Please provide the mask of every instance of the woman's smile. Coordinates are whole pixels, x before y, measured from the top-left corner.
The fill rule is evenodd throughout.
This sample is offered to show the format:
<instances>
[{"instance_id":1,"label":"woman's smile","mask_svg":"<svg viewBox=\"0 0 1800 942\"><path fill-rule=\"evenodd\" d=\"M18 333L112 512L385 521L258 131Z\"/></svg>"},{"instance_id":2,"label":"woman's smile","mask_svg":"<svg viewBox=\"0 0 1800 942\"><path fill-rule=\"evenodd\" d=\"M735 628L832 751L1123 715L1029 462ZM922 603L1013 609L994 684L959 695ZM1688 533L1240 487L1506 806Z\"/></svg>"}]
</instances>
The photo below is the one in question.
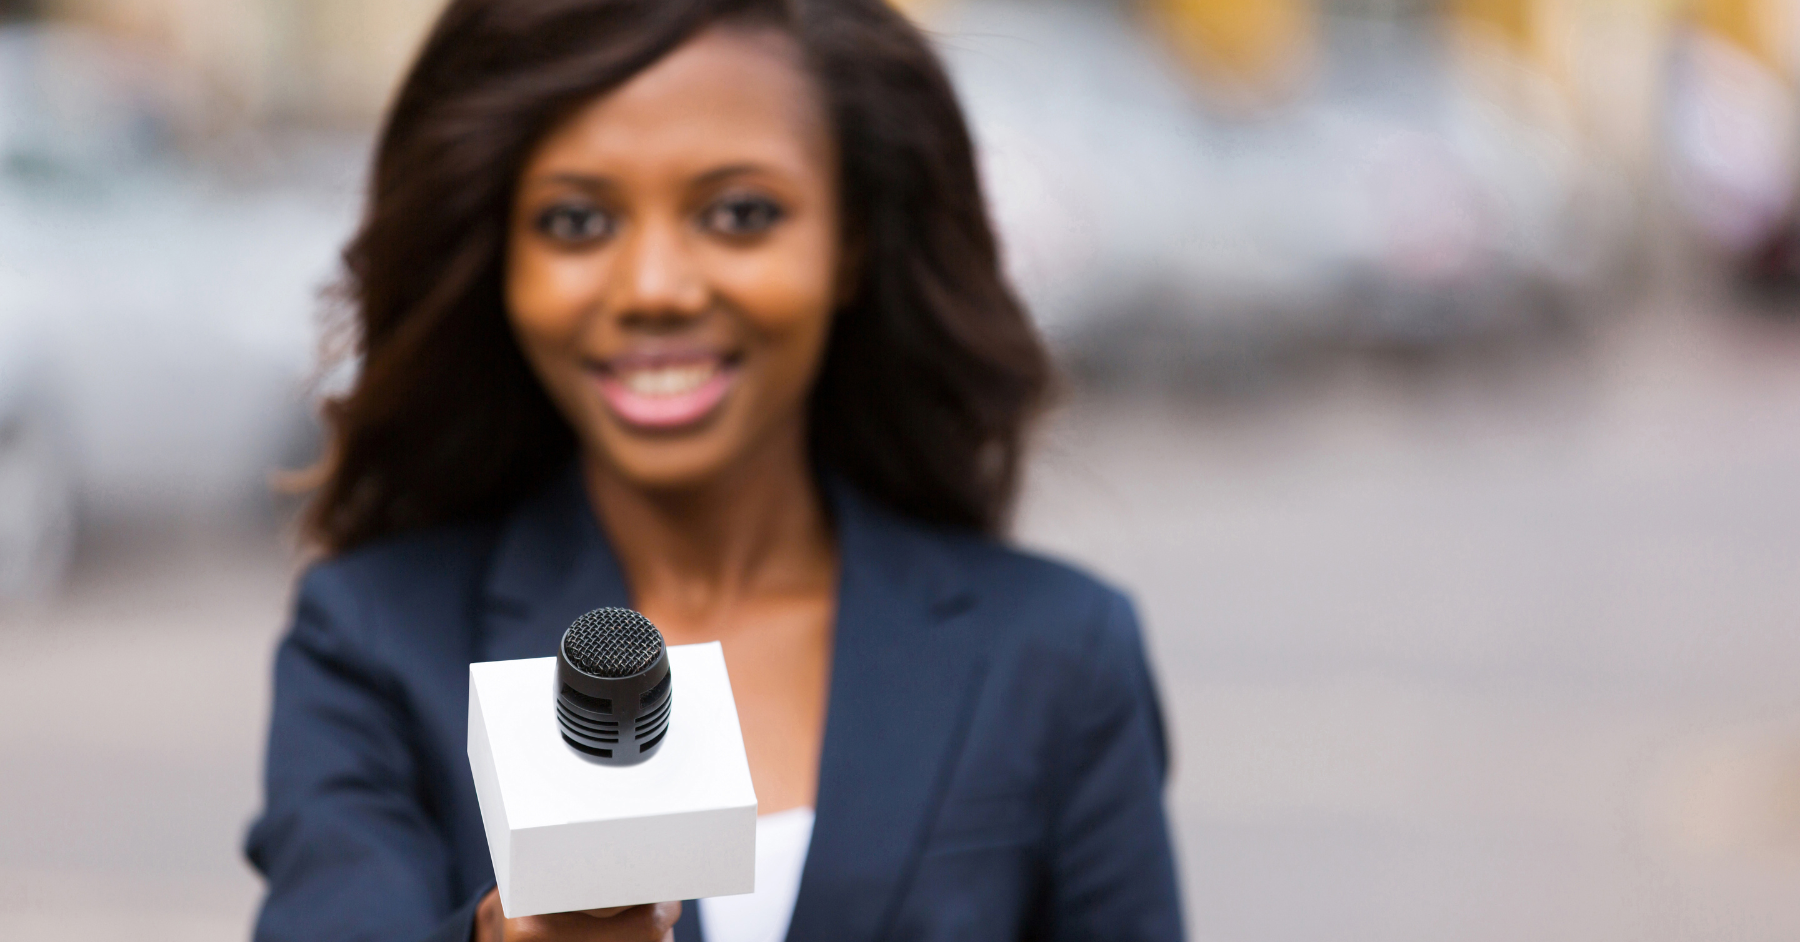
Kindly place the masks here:
<instances>
[{"instance_id":1,"label":"woman's smile","mask_svg":"<svg viewBox=\"0 0 1800 942\"><path fill-rule=\"evenodd\" d=\"M629 355L589 364L588 371L608 409L625 425L661 431L676 431L700 425L720 409L740 374L734 359L720 354L689 353L653 355Z\"/></svg>"}]
</instances>

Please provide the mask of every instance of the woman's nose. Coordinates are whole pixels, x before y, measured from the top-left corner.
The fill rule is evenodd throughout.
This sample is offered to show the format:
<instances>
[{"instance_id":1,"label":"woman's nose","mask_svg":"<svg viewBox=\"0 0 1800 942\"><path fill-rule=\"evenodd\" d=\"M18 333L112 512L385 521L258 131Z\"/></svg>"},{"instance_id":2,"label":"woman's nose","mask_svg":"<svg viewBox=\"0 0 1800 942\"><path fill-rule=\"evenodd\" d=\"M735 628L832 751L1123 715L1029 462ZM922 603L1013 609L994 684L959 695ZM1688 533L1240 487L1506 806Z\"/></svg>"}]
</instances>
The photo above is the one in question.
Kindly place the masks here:
<instances>
[{"instance_id":1,"label":"woman's nose","mask_svg":"<svg viewBox=\"0 0 1800 942\"><path fill-rule=\"evenodd\" d=\"M695 317L704 312L709 298L705 280L680 225L673 222L652 222L639 226L629 235L620 256L614 309L624 318L648 320Z\"/></svg>"}]
</instances>

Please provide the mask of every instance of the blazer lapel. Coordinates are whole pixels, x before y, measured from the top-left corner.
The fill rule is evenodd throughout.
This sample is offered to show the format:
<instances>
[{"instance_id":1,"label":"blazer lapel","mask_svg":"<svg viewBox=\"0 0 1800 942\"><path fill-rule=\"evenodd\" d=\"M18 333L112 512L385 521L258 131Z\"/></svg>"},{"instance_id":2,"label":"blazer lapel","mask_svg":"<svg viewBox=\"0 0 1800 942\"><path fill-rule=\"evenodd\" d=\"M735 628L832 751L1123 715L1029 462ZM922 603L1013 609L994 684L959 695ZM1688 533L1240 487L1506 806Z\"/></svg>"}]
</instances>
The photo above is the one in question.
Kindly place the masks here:
<instances>
[{"instance_id":1,"label":"blazer lapel","mask_svg":"<svg viewBox=\"0 0 1800 942\"><path fill-rule=\"evenodd\" d=\"M630 605L630 599L620 566L583 491L578 467L574 463L539 494L518 507L504 523L486 586L485 630L479 641L476 660L501 660L554 656L562 634L578 616L599 607Z\"/></svg>"},{"instance_id":2,"label":"blazer lapel","mask_svg":"<svg viewBox=\"0 0 1800 942\"><path fill-rule=\"evenodd\" d=\"M986 667L983 650L970 632L960 632L947 622L974 602L972 593L914 527L891 518L842 486L831 488L837 521L842 570L826 731L822 750L815 827L788 936L790 942L820 942L880 938L902 901L958 755Z\"/></svg>"}]
</instances>

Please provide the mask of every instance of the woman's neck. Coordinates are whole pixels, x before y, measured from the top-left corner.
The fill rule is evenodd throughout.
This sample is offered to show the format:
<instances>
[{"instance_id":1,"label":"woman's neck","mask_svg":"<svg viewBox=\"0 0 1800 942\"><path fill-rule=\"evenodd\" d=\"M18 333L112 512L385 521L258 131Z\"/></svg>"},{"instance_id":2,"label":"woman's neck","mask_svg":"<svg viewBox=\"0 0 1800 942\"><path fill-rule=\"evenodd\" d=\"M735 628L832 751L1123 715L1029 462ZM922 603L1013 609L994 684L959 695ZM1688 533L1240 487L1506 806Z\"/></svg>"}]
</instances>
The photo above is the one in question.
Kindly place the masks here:
<instances>
[{"instance_id":1,"label":"woman's neck","mask_svg":"<svg viewBox=\"0 0 1800 942\"><path fill-rule=\"evenodd\" d=\"M636 605L690 641L711 636L730 611L747 602L832 592L837 556L821 498L807 464L803 436L798 432L744 460L713 480L680 490L648 491L624 479L601 460L584 460L584 477L591 500L619 560Z\"/></svg>"}]
</instances>

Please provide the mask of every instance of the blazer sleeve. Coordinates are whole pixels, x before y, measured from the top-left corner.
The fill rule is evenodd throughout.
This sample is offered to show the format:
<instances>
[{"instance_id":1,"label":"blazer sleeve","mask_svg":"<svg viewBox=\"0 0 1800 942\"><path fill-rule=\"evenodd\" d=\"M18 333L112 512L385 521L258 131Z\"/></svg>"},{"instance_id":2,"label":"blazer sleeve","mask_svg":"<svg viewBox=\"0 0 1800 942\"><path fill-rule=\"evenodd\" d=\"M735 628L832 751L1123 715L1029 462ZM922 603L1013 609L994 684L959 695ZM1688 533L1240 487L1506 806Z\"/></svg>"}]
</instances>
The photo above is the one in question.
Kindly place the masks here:
<instances>
[{"instance_id":1,"label":"blazer sleeve","mask_svg":"<svg viewBox=\"0 0 1800 942\"><path fill-rule=\"evenodd\" d=\"M370 656L356 592L348 579L328 566L310 571L301 583L293 625L275 656L274 697L265 773L265 811L248 832L246 855L267 880L267 893L254 931L257 942L359 942L365 940L464 942L471 937L475 907L485 891L467 899L454 899L450 850L425 801L418 754L403 693L396 679Z\"/></svg>"},{"instance_id":2,"label":"blazer sleeve","mask_svg":"<svg viewBox=\"0 0 1800 942\"><path fill-rule=\"evenodd\" d=\"M1163 801L1168 755L1159 706L1132 608L1123 597L1109 591L1089 647L1086 690L1066 701L1081 708L1069 719L1076 748L1067 751L1073 760L1062 770L1054 793L1047 929L1049 938L1063 942L1094 940L1177 942L1183 938L1179 896Z\"/></svg>"}]
</instances>

